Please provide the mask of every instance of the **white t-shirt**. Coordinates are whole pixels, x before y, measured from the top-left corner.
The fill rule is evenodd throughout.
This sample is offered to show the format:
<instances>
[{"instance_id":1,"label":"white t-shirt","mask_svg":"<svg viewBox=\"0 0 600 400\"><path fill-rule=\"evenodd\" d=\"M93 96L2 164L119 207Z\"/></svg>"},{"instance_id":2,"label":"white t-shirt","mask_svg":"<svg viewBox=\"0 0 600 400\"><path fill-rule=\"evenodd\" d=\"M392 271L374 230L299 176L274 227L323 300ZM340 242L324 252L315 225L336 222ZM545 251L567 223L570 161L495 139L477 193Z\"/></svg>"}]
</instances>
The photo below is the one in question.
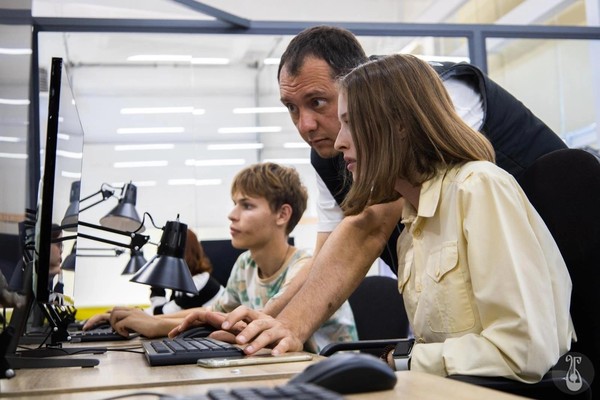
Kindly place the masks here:
<instances>
[{"instance_id":1,"label":"white t-shirt","mask_svg":"<svg viewBox=\"0 0 600 400\"><path fill-rule=\"evenodd\" d=\"M445 87L449 94L455 107L456 113L470 126L474 129L479 130L483 123L484 116L482 95L464 81L454 78L449 78L443 82ZM318 190L317 209L318 222L317 227L318 232L332 232L343 219L344 214L322 179L317 172L317 179L316 181Z\"/></svg>"}]
</instances>

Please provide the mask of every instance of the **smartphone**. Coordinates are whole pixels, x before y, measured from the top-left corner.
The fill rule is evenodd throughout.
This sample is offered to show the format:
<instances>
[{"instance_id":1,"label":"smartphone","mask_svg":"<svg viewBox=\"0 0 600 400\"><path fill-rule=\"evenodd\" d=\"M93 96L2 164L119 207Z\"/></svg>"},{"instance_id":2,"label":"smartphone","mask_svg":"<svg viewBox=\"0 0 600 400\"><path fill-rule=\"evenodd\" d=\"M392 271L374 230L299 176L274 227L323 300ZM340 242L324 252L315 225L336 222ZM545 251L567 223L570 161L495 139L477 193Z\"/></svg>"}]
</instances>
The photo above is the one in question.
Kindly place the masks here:
<instances>
[{"instance_id":1,"label":"smartphone","mask_svg":"<svg viewBox=\"0 0 600 400\"><path fill-rule=\"evenodd\" d=\"M253 365L277 363L289 362L308 361L312 360L312 356L309 354L293 355L283 355L275 356L268 354L265 355L249 356L242 358L221 358L201 359L197 360L197 365L210 368L228 367Z\"/></svg>"}]
</instances>

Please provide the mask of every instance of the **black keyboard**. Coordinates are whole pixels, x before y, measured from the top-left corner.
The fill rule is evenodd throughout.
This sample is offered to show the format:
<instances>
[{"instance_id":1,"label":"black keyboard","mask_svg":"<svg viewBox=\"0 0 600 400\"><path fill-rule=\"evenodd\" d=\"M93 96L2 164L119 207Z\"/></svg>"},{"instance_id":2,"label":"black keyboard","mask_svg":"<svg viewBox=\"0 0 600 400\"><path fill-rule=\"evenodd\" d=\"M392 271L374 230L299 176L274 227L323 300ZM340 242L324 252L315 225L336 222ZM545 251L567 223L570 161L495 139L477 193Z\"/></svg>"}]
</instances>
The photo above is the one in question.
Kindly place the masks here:
<instances>
[{"instance_id":1,"label":"black keyboard","mask_svg":"<svg viewBox=\"0 0 600 400\"><path fill-rule=\"evenodd\" d=\"M187 400L270 400L276 399L279 400L339 400L344 398L339 394L322 387L307 383L301 384L290 384L273 387L251 387L235 389L216 389L210 390L204 395L199 395L178 397L178 399Z\"/></svg>"},{"instance_id":2,"label":"black keyboard","mask_svg":"<svg viewBox=\"0 0 600 400\"><path fill-rule=\"evenodd\" d=\"M144 342L143 347L147 360L151 366L175 365L184 364L195 364L199 358L240 358L244 356L243 351L234 345L207 337L200 338L178 338L153 340Z\"/></svg>"},{"instance_id":3,"label":"black keyboard","mask_svg":"<svg viewBox=\"0 0 600 400\"><path fill-rule=\"evenodd\" d=\"M109 327L107 328L96 328L91 330L83 331L69 332L69 335L71 338L70 342L73 343L86 342L109 341L129 340L140 335L136 333L130 333L128 337L122 336L113 330L113 329Z\"/></svg>"}]
</instances>

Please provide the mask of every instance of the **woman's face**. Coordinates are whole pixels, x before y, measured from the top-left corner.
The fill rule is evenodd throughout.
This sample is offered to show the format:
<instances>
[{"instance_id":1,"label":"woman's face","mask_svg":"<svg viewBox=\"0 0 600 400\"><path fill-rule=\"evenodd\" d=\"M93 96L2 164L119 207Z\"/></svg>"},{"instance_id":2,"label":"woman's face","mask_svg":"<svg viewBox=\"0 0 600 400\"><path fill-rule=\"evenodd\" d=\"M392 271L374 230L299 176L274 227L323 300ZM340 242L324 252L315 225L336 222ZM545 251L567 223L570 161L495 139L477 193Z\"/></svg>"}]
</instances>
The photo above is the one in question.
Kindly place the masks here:
<instances>
[{"instance_id":1,"label":"woman's face","mask_svg":"<svg viewBox=\"0 0 600 400\"><path fill-rule=\"evenodd\" d=\"M344 91L340 91L338 101L338 117L341 123L341 127L334 145L335 149L343 153L345 163L348 171L353 175L353 179L356 179L355 173L357 164L356 151L352 138L348 122L347 101L347 97Z\"/></svg>"}]
</instances>

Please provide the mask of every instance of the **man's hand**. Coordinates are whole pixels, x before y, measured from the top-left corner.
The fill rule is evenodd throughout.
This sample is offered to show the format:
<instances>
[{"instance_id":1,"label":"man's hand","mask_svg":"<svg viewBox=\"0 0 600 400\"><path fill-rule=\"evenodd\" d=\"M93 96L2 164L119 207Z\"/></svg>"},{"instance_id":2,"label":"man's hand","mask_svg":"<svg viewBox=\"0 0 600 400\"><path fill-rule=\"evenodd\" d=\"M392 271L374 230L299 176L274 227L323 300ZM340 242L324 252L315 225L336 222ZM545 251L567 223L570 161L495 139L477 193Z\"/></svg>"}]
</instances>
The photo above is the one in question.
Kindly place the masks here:
<instances>
[{"instance_id":1,"label":"man's hand","mask_svg":"<svg viewBox=\"0 0 600 400\"><path fill-rule=\"evenodd\" d=\"M200 308L190 313L180 321L180 323L168 332L168 336L172 338L189 329L194 327L208 324L215 327L220 327L225 318L225 314L218 312L211 312ZM217 339L232 342L232 335L225 332L221 332L217 335L215 335L218 331L213 333L209 336ZM228 338L228 340L224 340L224 338Z\"/></svg>"},{"instance_id":2,"label":"man's hand","mask_svg":"<svg viewBox=\"0 0 600 400\"><path fill-rule=\"evenodd\" d=\"M243 345L247 344L243 351L249 355L253 354L265 347L275 345L272 351L272 355L276 355L292 351L302 351L303 347L303 342L293 334L291 330L286 327L284 322L275 319L269 315L259 311L250 309L244 306L240 306L227 315L220 327L225 330L239 330L240 324L245 323L248 325L238 333L236 337L236 343Z\"/></svg>"}]
</instances>

